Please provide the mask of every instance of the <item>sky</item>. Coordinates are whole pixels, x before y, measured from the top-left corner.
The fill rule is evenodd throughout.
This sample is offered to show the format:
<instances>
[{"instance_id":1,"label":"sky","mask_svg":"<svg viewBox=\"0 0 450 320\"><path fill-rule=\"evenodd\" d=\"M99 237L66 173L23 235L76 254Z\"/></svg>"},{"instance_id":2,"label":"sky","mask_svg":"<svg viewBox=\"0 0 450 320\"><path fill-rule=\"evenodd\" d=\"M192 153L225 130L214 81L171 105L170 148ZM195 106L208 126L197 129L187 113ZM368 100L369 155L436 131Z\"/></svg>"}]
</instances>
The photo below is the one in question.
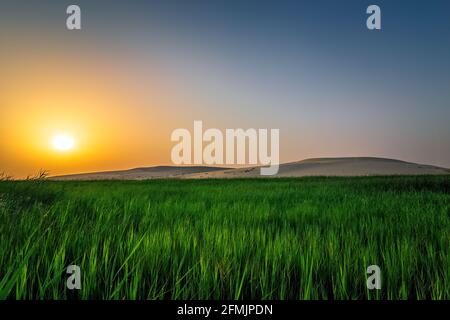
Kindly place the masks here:
<instances>
[{"instance_id":1,"label":"sky","mask_svg":"<svg viewBox=\"0 0 450 320\"><path fill-rule=\"evenodd\" d=\"M193 129L193 120L202 120L204 128L275 128L280 130L280 161L286 162L318 157L375 156L450 167L450 1L417 1L350 0L342 1L214 1L44 1L0 0L0 170L19 178L34 174L40 169L49 170L51 174L60 174L112 170L155 165L171 165L171 132L178 128ZM66 7L75 3L81 7L82 30L69 31L66 27ZM381 9L381 30L369 31L366 26L366 7L376 3ZM53 138L62 134L73 136L76 146L69 152L60 152L52 146Z\"/></svg>"}]
</instances>

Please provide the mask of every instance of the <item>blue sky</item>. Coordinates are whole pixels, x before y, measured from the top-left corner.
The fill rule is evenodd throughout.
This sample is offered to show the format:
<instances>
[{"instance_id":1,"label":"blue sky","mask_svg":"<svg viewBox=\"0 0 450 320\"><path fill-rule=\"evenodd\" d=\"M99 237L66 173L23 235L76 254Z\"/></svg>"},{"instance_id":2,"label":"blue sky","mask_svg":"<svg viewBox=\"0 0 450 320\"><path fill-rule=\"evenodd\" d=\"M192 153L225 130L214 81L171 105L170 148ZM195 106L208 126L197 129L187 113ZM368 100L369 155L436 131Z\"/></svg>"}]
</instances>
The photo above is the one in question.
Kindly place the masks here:
<instances>
[{"instance_id":1,"label":"blue sky","mask_svg":"<svg viewBox=\"0 0 450 320\"><path fill-rule=\"evenodd\" d=\"M310 157L333 156L381 156L450 167L450 1L368 1L362 0L330 1L250 1L32 1L3 1L0 16L0 40L5 44L15 43L32 54L35 49L41 54L63 48L76 55L77 51L91 51L106 59L110 59L130 70L136 70L136 78L144 88L148 74L141 70L157 65L158 72L165 73L183 102L161 111L168 127L159 134L165 137L169 131L181 126L191 127L193 120L203 120L206 126L223 128L244 127L280 129L281 147L281 161L292 161ZM77 3L82 9L82 30L76 34L65 31L65 6ZM369 31L366 27L366 7L371 4L379 4L382 14L382 31ZM130 108L137 113L146 113L144 104ZM7 61L9 57L5 53L1 60ZM174 116L173 124L166 120Z\"/></svg>"}]
</instances>

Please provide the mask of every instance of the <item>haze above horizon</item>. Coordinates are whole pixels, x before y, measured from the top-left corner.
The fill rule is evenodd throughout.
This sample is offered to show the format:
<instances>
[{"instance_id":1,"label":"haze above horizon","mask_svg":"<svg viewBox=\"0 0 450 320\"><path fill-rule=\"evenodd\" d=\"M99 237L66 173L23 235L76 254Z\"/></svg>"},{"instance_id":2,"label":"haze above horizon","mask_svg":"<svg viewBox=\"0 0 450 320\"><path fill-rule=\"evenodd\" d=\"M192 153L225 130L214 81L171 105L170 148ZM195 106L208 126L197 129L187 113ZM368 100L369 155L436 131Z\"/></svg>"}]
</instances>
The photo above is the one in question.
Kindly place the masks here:
<instances>
[{"instance_id":1,"label":"haze above horizon","mask_svg":"<svg viewBox=\"0 0 450 320\"><path fill-rule=\"evenodd\" d=\"M286 1L268 2L252 1L153 1L147 4L140 1L76 1L82 10L82 31L68 31L65 27L67 3L48 1L35 2L6 0L1 3L0 18L0 170L19 178L33 174L43 167L55 175L113 170L156 165L171 165L170 154L172 146L170 135L175 128L192 128L193 120L202 120L209 128L280 128L280 162L284 163L309 158L359 156L387 157L450 168L450 41L450 2L437 0L429 2L391 1L376 0L382 11L382 31L368 31L365 24L368 1Z\"/></svg>"}]
</instances>

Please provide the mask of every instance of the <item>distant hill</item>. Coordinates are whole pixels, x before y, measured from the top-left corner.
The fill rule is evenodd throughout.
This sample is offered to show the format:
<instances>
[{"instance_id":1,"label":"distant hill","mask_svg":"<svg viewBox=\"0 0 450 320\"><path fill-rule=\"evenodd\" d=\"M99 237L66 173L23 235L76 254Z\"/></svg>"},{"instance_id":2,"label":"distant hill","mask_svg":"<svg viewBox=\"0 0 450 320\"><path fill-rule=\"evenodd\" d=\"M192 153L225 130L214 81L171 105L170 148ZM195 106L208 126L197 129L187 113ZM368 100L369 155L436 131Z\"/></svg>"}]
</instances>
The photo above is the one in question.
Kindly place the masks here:
<instances>
[{"instance_id":1,"label":"distant hill","mask_svg":"<svg viewBox=\"0 0 450 320\"><path fill-rule=\"evenodd\" d=\"M450 174L449 169L429 165L412 163L393 159L369 157L345 157L343 158L314 158L280 165L278 174L274 177L330 176L359 176L382 175L431 175ZM234 169L217 167L189 166L156 166L158 167L141 168L119 171L100 172L69 175L52 177L51 179L58 180L106 180L110 179L125 180L139 180L159 178L184 178L188 179L209 178L233 178L260 177L260 170L259 166Z\"/></svg>"},{"instance_id":2,"label":"distant hill","mask_svg":"<svg viewBox=\"0 0 450 320\"><path fill-rule=\"evenodd\" d=\"M412 163L393 159L369 157L345 157L343 158L316 158L308 159L296 162L281 164L278 173L275 177L292 177L315 176L357 176L380 175L428 175L449 174L450 170L444 168L428 165ZM259 167L249 167L231 170L199 173L187 175L183 178L215 178L256 177L260 177L260 172Z\"/></svg>"},{"instance_id":3,"label":"distant hill","mask_svg":"<svg viewBox=\"0 0 450 320\"><path fill-rule=\"evenodd\" d=\"M229 168L218 167L196 166L156 166L154 167L145 167L126 170L100 172L86 173L49 177L53 180L140 180L162 178L178 178L184 175L193 174L199 174L204 172L225 171Z\"/></svg>"}]
</instances>

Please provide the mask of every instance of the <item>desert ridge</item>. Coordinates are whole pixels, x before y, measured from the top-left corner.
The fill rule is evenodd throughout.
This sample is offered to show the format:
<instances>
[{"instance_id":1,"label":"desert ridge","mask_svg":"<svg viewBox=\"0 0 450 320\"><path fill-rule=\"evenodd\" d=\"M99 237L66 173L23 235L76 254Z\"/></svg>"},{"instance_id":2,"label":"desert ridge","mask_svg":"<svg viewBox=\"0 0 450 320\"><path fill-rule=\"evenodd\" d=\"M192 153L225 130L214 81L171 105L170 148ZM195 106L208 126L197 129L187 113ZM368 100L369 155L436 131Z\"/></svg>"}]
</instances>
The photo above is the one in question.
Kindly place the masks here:
<instances>
[{"instance_id":1,"label":"desert ridge","mask_svg":"<svg viewBox=\"0 0 450 320\"><path fill-rule=\"evenodd\" d=\"M441 175L450 174L450 169L424 164L420 164L393 159L370 157L342 157L338 158L313 158L295 162L286 163L280 165L278 174L272 177L294 177L317 176L366 176L389 175ZM260 173L259 166L240 168L231 168L200 166L154 166L156 167L138 168L127 170L86 173L51 177L52 180L138 180L171 178L190 179L215 178L254 178L261 177Z\"/></svg>"}]
</instances>

